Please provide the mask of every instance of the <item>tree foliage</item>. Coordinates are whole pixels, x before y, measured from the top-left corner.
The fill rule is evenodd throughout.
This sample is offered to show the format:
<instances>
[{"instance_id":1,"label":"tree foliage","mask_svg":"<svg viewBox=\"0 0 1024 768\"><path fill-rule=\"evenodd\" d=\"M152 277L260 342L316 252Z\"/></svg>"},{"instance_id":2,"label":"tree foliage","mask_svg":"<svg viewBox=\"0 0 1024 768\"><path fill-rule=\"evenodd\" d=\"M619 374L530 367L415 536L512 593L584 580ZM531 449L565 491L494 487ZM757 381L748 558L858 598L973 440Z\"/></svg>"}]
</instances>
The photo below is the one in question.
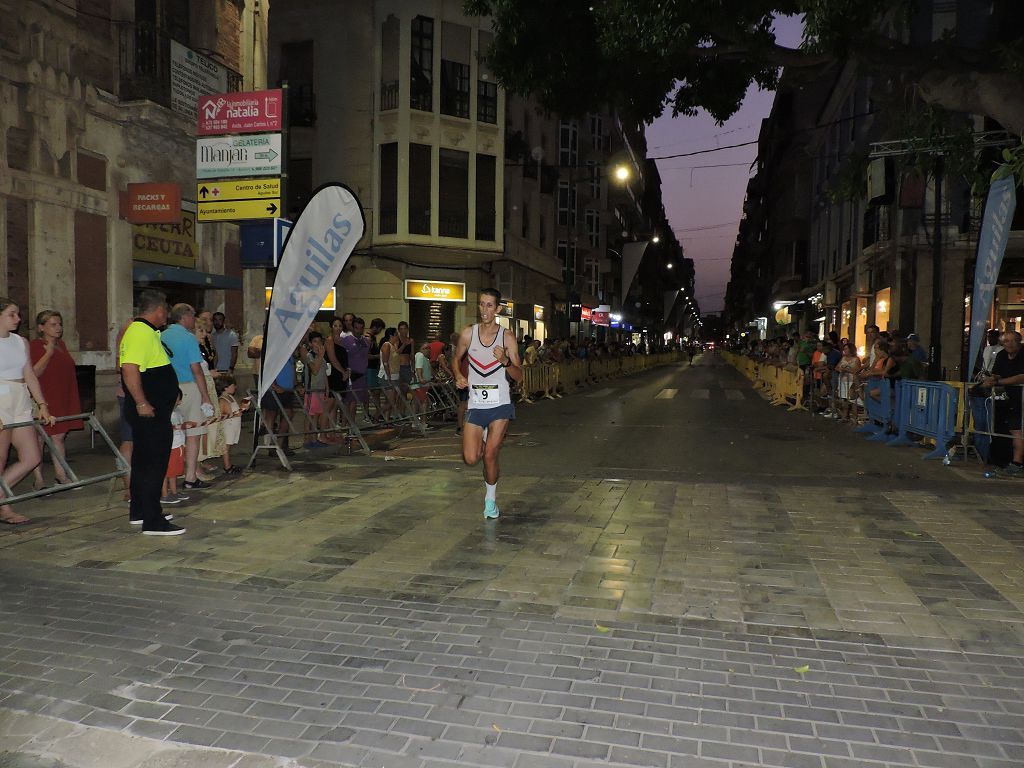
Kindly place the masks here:
<instances>
[{"instance_id":1,"label":"tree foliage","mask_svg":"<svg viewBox=\"0 0 1024 768\"><path fill-rule=\"evenodd\" d=\"M777 84L781 67L815 70L851 60L892 83L912 87L921 98L949 109L990 115L1011 129L1024 132L1024 105L1019 95L1024 89L1024 1L993 0L993 40L985 49L968 49L952 36L916 48L903 43L918 0L466 0L467 13L492 17L496 39L487 57L502 86L515 93L535 95L544 107L563 114L581 114L607 102L640 119L651 120L668 108L675 114L692 115L702 107L721 123L735 113L751 83L769 89ZM799 49L780 46L772 29L776 17L799 14L804 16L805 38Z\"/></svg>"}]
</instances>

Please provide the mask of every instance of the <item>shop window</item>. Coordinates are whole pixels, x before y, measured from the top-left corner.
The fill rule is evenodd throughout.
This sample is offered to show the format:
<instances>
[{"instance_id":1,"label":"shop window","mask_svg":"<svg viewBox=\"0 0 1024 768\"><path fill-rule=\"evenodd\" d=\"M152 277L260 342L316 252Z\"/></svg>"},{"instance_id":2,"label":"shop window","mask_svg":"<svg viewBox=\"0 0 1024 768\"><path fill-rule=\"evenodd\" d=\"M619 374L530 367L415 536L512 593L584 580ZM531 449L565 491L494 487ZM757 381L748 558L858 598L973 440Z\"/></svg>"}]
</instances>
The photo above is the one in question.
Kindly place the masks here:
<instances>
[{"instance_id":1,"label":"shop window","mask_svg":"<svg viewBox=\"0 0 1024 768\"><path fill-rule=\"evenodd\" d=\"M463 238L468 238L469 182L469 153L450 149L440 149L439 156L439 236Z\"/></svg>"},{"instance_id":2,"label":"shop window","mask_svg":"<svg viewBox=\"0 0 1024 768\"><path fill-rule=\"evenodd\" d=\"M881 332L888 330L891 310L891 304L890 297L891 293L890 288L886 288L877 292L875 296L875 323Z\"/></svg>"},{"instance_id":3,"label":"shop window","mask_svg":"<svg viewBox=\"0 0 1024 768\"><path fill-rule=\"evenodd\" d=\"M857 345L858 356L864 357L870 352L866 348L867 305L867 298L857 298L857 304L855 324L856 334L854 343Z\"/></svg>"},{"instance_id":4,"label":"shop window","mask_svg":"<svg viewBox=\"0 0 1024 768\"><path fill-rule=\"evenodd\" d=\"M380 145L380 192L378 222L378 234L397 234L398 198L398 144L394 142Z\"/></svg>"},{"instance_id":5,"label":"shop window","mask_svg":"<svg viewBox=\"0 0 1024 768\"><path fill-rule=\"evenodd\" d=\"M431 235L431 211L432 163L431 158L432 148L428 145L409 143L408 209L408 230L410 234Z\"/></svg>"},{"instance_id":6,"label":"shop window","mask_svg":"<svg viewBox=\"0 0 1024 768\"><path fill-rule=\"evenodd\" d=\"M850 340L850 333L852 314L851 302L847 301L841 305L840 320L840 328L839 332L840 338Z\"/></svg>"}]
</instances>

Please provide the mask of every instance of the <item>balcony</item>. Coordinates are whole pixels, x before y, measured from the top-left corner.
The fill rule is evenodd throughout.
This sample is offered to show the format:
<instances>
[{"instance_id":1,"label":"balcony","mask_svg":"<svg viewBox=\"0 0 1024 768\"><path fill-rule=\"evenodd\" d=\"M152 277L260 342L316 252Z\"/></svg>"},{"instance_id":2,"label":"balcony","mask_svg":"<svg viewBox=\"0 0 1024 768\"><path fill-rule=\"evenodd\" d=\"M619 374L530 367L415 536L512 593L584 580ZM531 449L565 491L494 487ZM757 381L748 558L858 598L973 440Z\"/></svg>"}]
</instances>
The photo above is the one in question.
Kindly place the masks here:
<instances>
[{"instance_id":1,"label":"balcony","mask_svg":"<svg viewBox=\"0 0 1024 768\"><path fill-rule=\"evenodd\" d=\"M119 74L119 98L124 101L129 101L145 99L169 108L172 106L171 71L170 55L171 39L164 30L151 24L139 23L133 26L122 26L118 28ZM238 91L242 83L242 75L227 68L227 91Z\"/></svg>"},{"instance_id":2,"label":"balcony","mask_svg":"<svg viewBox=\"0 0 1024 768\"><path fill-rule=\"evenodd\" d=\"M386 111L398 109L399 103L399 80L395 80L387 82L382 82L380 88L380 111Z\"/></svg>"}]
</instances>

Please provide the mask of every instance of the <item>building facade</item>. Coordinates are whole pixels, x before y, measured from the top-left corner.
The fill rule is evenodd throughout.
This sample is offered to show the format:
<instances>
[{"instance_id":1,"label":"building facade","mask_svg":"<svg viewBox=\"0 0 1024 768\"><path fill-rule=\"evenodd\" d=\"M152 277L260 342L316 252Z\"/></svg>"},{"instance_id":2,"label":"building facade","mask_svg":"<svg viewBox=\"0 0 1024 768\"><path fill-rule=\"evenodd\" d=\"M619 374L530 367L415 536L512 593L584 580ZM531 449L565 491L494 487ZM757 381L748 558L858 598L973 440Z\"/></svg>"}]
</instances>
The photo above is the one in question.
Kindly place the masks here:
<instances>
[{"instance_id":1,"label":"building facade","mask_svg":"<svg viewBox=\"0 0 1024 768\"><path fill-rule=\"evenodd\" d=\"M821 335L832 329L864 351L865 328L870 325L901 334L917 333L927 347L938 341L937 375L959 380L964 374L973 274L983 199L972 196L971 180L953 172L922 137L909 135L879 100L883 85L850 64L831 68L810 83L785 76L772 111L761 128L757 176L750 182L727 294L727 315L732 328L772 336L808 328ZM966 48L982 49L999 38L995 4L963 0L956 3L925 2L900 34L908 44L925 46L950 34ZM1024 218L1018 208L989 323L993 328L1021 330L1024 313ZM965 114L952 117L952 125L972 136L977 169L986 174L994 169L999 149L1020 143L987 117ZM938 287L934 284L935 264L941 265ZM863 178L850 173L860 163ZM1020 94L1006 93L1006 99L1021 99ZM935 339L933 323L941 330Z\"/></svg>"},{"instance_id":2,"label":"building facade","mask_svg":"<svg viewBox=\"0 0 1024 768\"><path fill-rule=\"evenodd\" d=\"M133 315L133 292L150 284L165 289L171 299L226 312L236 325L244 322L243 282L236 226L229 224L195 224L195 105L188 79L199 70L226 90L261 88L265 69L266 13L257 0L165 0L87 0L60 4L38 0L2 0L0 8L0 239L4 244L0 289L21 307L23 334L34 336L34 314L49 308L64 314L66 344L78 363L95 368L83 371L83 400L109 419L116 413L116 337ZM138 225L122 219L120 203L129 183L174 182L181 190L183 215L177 223Z\"/></svg>"}]
</instances>

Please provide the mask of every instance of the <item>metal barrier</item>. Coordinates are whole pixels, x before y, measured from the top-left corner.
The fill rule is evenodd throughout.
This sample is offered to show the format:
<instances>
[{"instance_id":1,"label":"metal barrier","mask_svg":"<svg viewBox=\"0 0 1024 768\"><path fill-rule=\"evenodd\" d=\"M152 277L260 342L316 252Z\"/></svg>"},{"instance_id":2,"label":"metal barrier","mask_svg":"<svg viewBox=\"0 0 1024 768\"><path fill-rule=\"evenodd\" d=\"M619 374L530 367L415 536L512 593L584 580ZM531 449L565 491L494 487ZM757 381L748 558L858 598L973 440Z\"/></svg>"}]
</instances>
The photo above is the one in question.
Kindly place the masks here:
<instances>
[{"instance_id":1,"label":"metal barrier","mask_svg":"<svg viewBox=\"0 0 1024 768\"><path fill-rule=\"evenodd\" d=\"M894 446L915 445L914 441L910 439L909 433L933 438L936 442L935 448L922 458L929 459L941 458L946 455L948 446L955 436L959 405L959 394L956 388L942 382L929 382L913 380L901 381L898 391L899 436L889 444Z\"/></svg>"},{"instance_id":2,"label":"metal barrier","mask_svg":"<svg viewBox=\"0 0 1024 768\"><path fill-rule=\"evenodd\" d=\"M883 442L895 440L899 423L897 412L898 394L895 398L892 383L887 377L874 377L866 380L863 387L863 402L867 419L866 423L855 428L854 432L868 435L868 439ZM878 399L871 396L871 392L877 389L879 393ZM901 389L897 383L896 393Z\"/></svg>"},{"instance_id":3,"label":"metal barrier","mask_svg":"<svg viewBox=\"0 0 1024 768\"><path fill-rule=\"evenodd\" d=\"M13 429L23 427L33 427L41 435L51 454L61 467L69 482L16 495L0 475L0 490L3 494L2 503L8 504L65 491L72 490L92 484L126 476L130 473L130 466L111 439L93 412L66 416L57 418L56 422L77 421L86 421L94 435L98 434L111 451L117 470L91 477L79 478L62 455L56 451L52 440L38 420L5 424L2 429Z\"/></svg>"}]
</instances>

